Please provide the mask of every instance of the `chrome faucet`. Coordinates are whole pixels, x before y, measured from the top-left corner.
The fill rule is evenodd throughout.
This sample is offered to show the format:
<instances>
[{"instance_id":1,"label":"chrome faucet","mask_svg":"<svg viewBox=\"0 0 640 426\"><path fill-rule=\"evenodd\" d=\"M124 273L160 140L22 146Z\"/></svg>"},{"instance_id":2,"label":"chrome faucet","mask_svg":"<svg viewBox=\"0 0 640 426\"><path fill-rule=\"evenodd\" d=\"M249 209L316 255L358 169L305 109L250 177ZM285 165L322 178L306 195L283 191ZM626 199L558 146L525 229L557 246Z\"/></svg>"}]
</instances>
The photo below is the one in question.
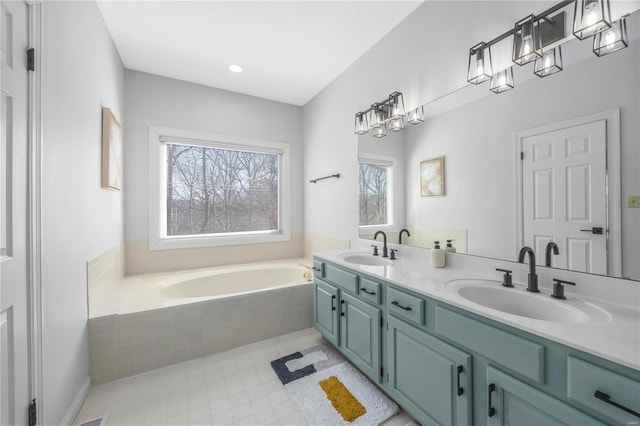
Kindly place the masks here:
<instances>
[{"instance_id":1,"label":"chrome faucet","mask_svg":"<svg viewBox=\"0 0 640 426\"><path fill-rule=\"evenodd\" d=\"M387 236L381 229L374 234L374 240L376 240L379 234L382 234L383 238L383 254L382 256L383 258L387 258L388 256L387 243Z\"/></svg>"},{"instance_id":2,"label":"chrome faucet","mask_svg":"<svg viewBox=\"0 0 640 426\"><path fill-rule=\"evenodd\" d=\"M402 237L403 233L406 233L407 237L410 237L411 235L407 229L402 229L399 233L398 238L399 236L399 245L403 244L402 243Z\"/></svg>"},{"instance_id":3,"label":"chrome faucet","mask_svg":"<svg viewBox=\"0 0 640 426\"><path fill-rule=\"evenodd\" d=\"M538 278L536 274L535 268L536 262L534 250L529 247L525 246L520 250L518 258L518 263L524 263L525 254L529 254L529 265L528 284L527 291L537 293L539 292L538 285Z\"/></svg>"},{"instance_id":4,"label":"chrome faucet","mask_svg":"<svg viewBox=\"0 0 640 426\"><path fill-rule=\"evenodd\" d=\"M545 254L545 266L549 267L553 266L551 264L551 252L553 249L553 254L555 255L559 255L559 249L556 243L554 242L549 242L546 247Z\"/></svg>"}]
</instances>

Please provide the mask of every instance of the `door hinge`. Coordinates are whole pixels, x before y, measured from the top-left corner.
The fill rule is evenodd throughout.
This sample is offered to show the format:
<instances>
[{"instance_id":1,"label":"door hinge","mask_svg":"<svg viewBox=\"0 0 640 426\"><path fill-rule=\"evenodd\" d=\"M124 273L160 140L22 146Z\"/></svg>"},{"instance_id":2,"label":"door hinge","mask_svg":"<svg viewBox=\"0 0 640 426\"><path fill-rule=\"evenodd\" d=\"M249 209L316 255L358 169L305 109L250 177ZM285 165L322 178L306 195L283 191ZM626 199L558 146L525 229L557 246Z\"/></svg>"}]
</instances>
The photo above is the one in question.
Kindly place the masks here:
<instances>
[{"instance_id":1,"label":"door hinge","mask_svg":"<svg viewBox=\"0 0 640 426\"><path fill-rule=\"evenodd\" d=\"M37 419L36 400L32 398L32 402L29 405L28 410L29 426L36 426L37 424Z\"/></svg>"},{"instance_id":2,"label":"door hinge","mask_svg":"<svg viewBox=\"0 0 640 426\"><path fill-rule=\"evenodd\" d=\"M34 71L35 69L35 50L34 48L31 48L27 49L27 70L30 71Z\"/></svg>"},{"instance_id":3,"label":"door hinge","mask_svg":"<svg viewBox=\"0 0 640 426\"><path fill-rule=\"evenodd\" d=\"M524 160L524 152L520 152L520 159L523 160Z\"/></svg>"}]
</instances>

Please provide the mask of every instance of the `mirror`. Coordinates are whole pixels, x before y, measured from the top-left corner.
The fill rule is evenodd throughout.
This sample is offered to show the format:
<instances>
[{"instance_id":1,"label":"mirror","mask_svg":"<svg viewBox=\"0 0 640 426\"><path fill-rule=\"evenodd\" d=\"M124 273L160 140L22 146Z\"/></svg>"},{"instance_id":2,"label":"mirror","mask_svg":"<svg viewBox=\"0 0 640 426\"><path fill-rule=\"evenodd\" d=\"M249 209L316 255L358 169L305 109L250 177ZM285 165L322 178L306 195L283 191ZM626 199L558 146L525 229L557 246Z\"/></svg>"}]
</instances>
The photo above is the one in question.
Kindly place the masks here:
<instances>
[{"instance_id":1,"label":"mirror","mask_svg":"<svg viewBox=\"0 0 640 426\"><path fill-rule=\"evenodd\" d=\"M403 131L378 139L372 137L372 132L359 137L361 187L360 238L371 238L379 228L386 231L390 242L397 243L399 229L407 228L412 236L403 236L403 244L432 248L433 240L439 240L443 249L448 238L458 253L516 261L519 249L525 245L534 248L538 265L545 265L545 248L552 239L559 246L560 256L551 255L551 267L640 280L640 203L631 198L640 196L640 67L639 12L634 12L627 20L630 43L629 48L598 58L592 53L592 40L572 40L562 45L564 70L544 78L534 77L532 64L514 68L515 89L496 95L489 91L489 83L465 86L424 106L425 122L415 126L407 124ZM423 161L444 158L441 181L445 195L420 194L429 183L438 179L438 168ZM390 190L386 199L379 189L386 183ZM572 163L571 156L581 159Z\"/></svg>"}]
</instances>

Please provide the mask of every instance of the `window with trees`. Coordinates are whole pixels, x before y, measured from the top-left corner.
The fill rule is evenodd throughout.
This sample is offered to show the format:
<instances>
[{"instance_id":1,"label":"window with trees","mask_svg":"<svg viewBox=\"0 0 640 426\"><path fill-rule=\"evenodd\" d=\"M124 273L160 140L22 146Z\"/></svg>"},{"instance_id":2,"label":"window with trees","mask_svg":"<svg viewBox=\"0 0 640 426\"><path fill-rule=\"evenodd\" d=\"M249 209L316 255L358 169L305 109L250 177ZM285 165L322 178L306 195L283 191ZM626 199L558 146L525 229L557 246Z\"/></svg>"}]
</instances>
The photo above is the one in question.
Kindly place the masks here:
<instances>
[{"instance_id":1,"label":"window with trees","mask_svg":"<svg viewBox=\"0 0 640 426\"><path fill-rule=\"evenodd\" d=\"M151 143L158 156L152 162L157 169L158 183L157 199L153 202L160 210L152 212L151 230L158 234L150 238L153 248L169 248L288 240L288 227L283 200L283 189L288 171L284 169L288 163L288 146L273 142L243 140L238 144L238 138L211 135L207 138L194 139L192 134L180 135L181 131L167 132L175 134L167 135L152 129Z\"/></svg>"},{"instance_id":2,"label":"window with trees","mask_svg":"<svg viewBox=\"0 0 640 426\"><path fill-rule=\"evenodd\" d=\"M390 184L392 173L392 163L387 161L360 159L359 164L359 226L364 227L369 226L392 225L390 206Z\"/></svg>"}]
</instances>

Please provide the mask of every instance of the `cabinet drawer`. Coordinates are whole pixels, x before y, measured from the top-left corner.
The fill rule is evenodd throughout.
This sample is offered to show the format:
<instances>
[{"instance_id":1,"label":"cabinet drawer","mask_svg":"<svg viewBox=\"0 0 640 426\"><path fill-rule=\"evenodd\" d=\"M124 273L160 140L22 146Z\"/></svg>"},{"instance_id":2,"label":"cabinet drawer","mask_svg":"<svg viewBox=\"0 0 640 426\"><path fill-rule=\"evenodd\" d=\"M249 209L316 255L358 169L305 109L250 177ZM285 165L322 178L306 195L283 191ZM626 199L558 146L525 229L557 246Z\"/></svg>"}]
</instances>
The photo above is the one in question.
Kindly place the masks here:
<instances>
[{"instance_id":1,"label":"cabinet drawer","mask_svg":"<svg viewBox=\"0 0 640 426\"><path fill-rule=\"evenodd\" d=\"M372 280L365 277L360 277L359 289L358 290L358 295L361 299L369 302L375 304L379 305L382 299L381 296L382 287L380 283Z\"/></svg>"},{"instance_id":2,"label":"cabinet drawer","mask_svg":"<svg viewBox=\"0 0 640 426\"><path fill-rule=\"evenodd\" d=\"M319 278L324 278L325 276L325 264L324 262L320 260L315 259L313 260L313 264L314 276L315 276Z\"/></svg>"},{"instance_id":3,"label":"cabinet drawer","mask_svg":"<svg viewBox=\"0 0 640 426\"><path fill-rule=\"evenodd\" d=\"M619 405L640 414L640 373L636 373L635 377L631 378L621 375L569 355L567 362L567 396L573 400L604 414L620 424L637 424L639 415L635 415L613 404ZM595 397L596 390L609 397L609 403L601 399Z\"/></svg>"},{"instance_id":4,"label":"cabinet drawer","mask_svg":"<svg viewBox=\"0 0 640 426\"><path fill-rule=\"evenodd\" d=\"M338 286L355 294L357 293L358 285L358 276L354 273L343 270L330 264L325 264L325 279L330 282Z\"/></svg>"},{"instance_id":5,"label":"cabinet drawer","mask_svg":"<svg viewBox=\"0 0 640 426\"><path fill-rule=\"evenodd\" d=\"M425 304L424 300L391 287L387 287L387 306L388 312L405 319L415 324L420 325L424 325L424 318Z\"/></svg>"},{"instance_id":6,"label":"cabinet drawer","mask_svg":"<svg viewBox=\"0 0 640 426\"><path fill-rule=\"evenodd\" d=\"M529 341L525 339L438 306L436 310L436 332L443 336L455 341L518 373L539 383L544 383L544 346Z\"/></svg>"}]
</instances>

